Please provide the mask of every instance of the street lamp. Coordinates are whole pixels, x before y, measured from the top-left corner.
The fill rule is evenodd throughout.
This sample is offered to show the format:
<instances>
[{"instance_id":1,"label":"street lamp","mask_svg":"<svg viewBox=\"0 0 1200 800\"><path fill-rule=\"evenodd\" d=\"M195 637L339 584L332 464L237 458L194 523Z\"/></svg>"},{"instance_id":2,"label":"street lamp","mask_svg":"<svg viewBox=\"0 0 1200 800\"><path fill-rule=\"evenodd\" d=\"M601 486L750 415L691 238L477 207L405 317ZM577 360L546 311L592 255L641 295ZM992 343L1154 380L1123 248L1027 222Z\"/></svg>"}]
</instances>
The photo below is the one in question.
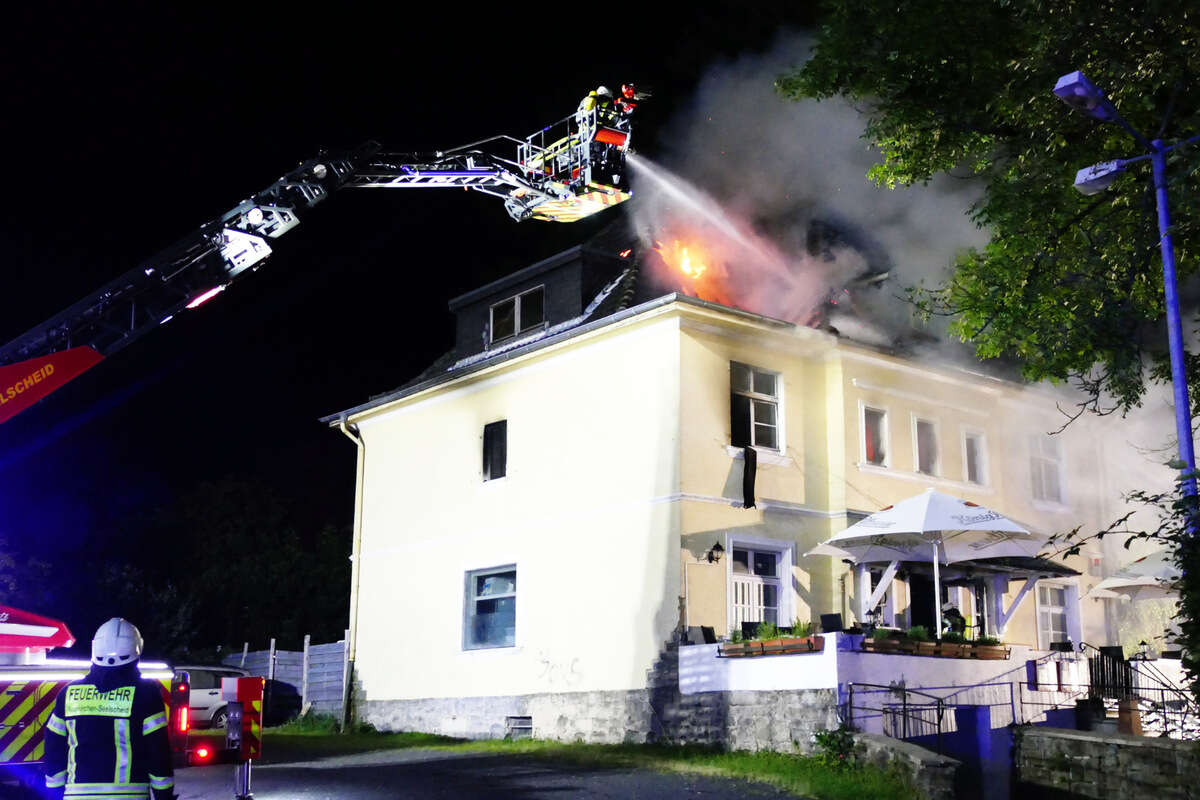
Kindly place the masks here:
<instances>
[{"instance_id":1,"label":"street lamp","mask_svg":"<svg viewBox=\"0 0 1200 800\"><path fill-rule=\"evenodd\" d=\"M1184 466L1182 472L1185 494L1193 497L1196 493L1195 466L1189 398L1185 372L1184 352L1177 289L1174 252L1170 231L1170 221L1165 168L1165 155L1178 145L1165 145L1161 139L1147 140L1122 117L1104 92L1077 70L1061 77L1054 88L1054 94L1073 108L1103 122L1115 122L1148 152L1135 158L1104 162L1081 170L1076 174L1075 188L1086 195L1095 194L1107 188L1129 164L1148 159L1152 162L1163 270L1179 457ZM1188 530L1194 532L1194 523L1189 519ZM1194 137L1186 143L1196 142L1200 137Z\"/></svg>"}]
</instances>

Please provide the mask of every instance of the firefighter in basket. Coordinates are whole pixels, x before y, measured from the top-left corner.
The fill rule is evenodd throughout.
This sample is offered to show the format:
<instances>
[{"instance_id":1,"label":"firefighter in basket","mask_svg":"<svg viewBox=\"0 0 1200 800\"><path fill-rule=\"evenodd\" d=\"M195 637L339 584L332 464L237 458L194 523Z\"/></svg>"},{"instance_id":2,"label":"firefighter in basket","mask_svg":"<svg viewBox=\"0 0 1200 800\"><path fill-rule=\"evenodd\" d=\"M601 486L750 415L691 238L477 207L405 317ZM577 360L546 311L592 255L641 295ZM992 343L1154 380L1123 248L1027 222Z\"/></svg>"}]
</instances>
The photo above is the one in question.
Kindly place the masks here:
<instances>
[{"instance_id":1,"label":"firefighter in basket","mask_svg":"<svg viewBox=\"0 0 1200 800\"><path fill-rule=\"evenodd\" d=\"M141 677L138 669L143 643L139 630L126 619L114 618L99 626L92 643L92 666L86 677L69 684L60 692L46 728L45 746L46 782L51 797L74 800L176 800L168 730L168 716L158 683Z\"/></svg>"}]
</instances>

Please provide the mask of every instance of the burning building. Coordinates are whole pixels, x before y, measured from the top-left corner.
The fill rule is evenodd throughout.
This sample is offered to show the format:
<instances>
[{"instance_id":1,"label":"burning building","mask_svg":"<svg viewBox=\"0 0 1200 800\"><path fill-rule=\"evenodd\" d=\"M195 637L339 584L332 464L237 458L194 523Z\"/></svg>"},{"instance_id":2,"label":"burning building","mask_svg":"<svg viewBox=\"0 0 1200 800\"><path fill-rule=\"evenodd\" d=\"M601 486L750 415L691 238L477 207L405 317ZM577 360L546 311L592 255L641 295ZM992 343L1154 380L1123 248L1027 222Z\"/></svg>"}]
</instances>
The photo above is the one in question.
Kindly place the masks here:
<instances>
[{"instance_id":1,"label":"burning building","mask_svg":"<svg viewBox=\"0 0 1200 800\"><path fill-rule=\"evenodd\" d=\"M852 573L839 559L803 554L864 515L930 487L985 505L1046 532L1106 524L1112 516L1096 498L1117 496L1103 443L1083 422L1054 437L1044 434L1061 426L1055 397L976 372L921 363L838 334L820 321L828 299L794 301L790 317L758 313L720 280L728 265L705 245L661 237L641 248L603 238L525 268L451 301L458 331L454 348L406 385L324 419L359 446L349 642L360 718L385 729L487 737L531 731L537 736L610 742L671 738L746 747L808 746L806 732L834 725L849 638L830 632L824 653L792 668L715 676L715 649L679 644L719 639L766 620L783 627L840 619L847 628L877 612L885 624L932 626L933 585L927 567L907 563L872 609L870 567ZM1013 649L1009 672L1063 640L1105 643L1110 636L1100 606L1079 596L1100 578L1101 553L1086 551L1065 564L1032 560L946 569L943 601L957 606L977 631L1001 636ZM896 662L875 683L924 678ZM942 680L978 682L982 667L974 664ZM782 276L773 301L793 302L797 289ZM653 261L683 270L672 288ZM708 698L684 711L680 698L694 691ZM847 292L868 291L879 276L869 274Z\"/></svg>"}]
</instances>

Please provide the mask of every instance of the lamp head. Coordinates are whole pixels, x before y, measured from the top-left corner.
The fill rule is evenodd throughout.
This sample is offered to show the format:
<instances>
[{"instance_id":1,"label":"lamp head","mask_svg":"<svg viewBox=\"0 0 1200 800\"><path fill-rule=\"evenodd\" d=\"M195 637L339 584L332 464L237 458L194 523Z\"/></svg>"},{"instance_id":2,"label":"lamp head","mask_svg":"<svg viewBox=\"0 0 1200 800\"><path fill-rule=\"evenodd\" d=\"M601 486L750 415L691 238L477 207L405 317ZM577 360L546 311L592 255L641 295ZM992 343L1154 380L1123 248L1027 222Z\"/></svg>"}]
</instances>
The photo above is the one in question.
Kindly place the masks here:
<instances>
[{"instance_id":1,"label":"lamp head","mask_svg":"<svg viewBox=\"0 0 1200 800\"><path fill-rule=\"evenodd\" d=\"M707 553L707 559L709 563L718 563L724 551L724 548L718 540Z\"/></svg>"},{"instance_id":2,"label":"lamp head","mask_svg":"<svg viewBox=\"0 0 1200 800\"><path fill-rule=\"evenodd\" d=\"M1124 171L1125 163L1119 160L1095 164L1078 171L1075 179L1074 186L1080 193L1087 195L1093 195L1104 191Z\"/></svg>"},{"instance_id":3,"label":"lamp head","mask_svg":"<svg viewBox=\"0 0 1200 800\"><path fill-rule=\"evenodd\" d=\"M1107 122L1117 119L1117 113L1115 108L1105 95L1103 91L1096 86L1079 70L1060 77L1053 91L1061 100L1071 107L1096 119Z\"/></svg>"}]
</instances>

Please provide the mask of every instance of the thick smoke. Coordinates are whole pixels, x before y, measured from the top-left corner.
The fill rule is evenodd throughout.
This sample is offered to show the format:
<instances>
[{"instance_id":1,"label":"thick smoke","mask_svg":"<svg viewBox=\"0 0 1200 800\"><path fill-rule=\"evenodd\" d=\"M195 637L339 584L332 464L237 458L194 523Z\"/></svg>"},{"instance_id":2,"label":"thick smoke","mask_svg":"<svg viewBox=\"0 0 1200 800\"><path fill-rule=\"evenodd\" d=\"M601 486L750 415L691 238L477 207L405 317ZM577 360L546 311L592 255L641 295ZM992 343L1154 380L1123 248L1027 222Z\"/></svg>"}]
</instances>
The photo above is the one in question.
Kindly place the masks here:
<instances>
[{"instance_id":1,"label":"thick smoke","mask_svg":"<svg viewBox=\"0 0 1200 800\"><path fill-rule=\"evenodd\" d=\"M637 198L636 222L641 232L660 237L664 230L705 229L705 243L720 249L729 292L741 301L735 305L799 323L863 273L889 271L890 278L875 290L854 292L858 315L836 315L830 320L846 334L883 345L911 326L912 308L902 299L904 286L940 284L958 251L985 243L986 237L965 214L978 193L972 182L941 176L926 186L892 190L876 187L865 175L880 156L862 138L865 116L843 100L791 102L774 91L774 80L806 59L809 41L798 35L787 35L766 54L747 56L712 68L703 78L693 100L667 127L662 163L712 198L710 205L770 257L746 256L747 249L715 227L711 218L690 208L639 169L633 173Z\"/></svg>"}]
</instances>

